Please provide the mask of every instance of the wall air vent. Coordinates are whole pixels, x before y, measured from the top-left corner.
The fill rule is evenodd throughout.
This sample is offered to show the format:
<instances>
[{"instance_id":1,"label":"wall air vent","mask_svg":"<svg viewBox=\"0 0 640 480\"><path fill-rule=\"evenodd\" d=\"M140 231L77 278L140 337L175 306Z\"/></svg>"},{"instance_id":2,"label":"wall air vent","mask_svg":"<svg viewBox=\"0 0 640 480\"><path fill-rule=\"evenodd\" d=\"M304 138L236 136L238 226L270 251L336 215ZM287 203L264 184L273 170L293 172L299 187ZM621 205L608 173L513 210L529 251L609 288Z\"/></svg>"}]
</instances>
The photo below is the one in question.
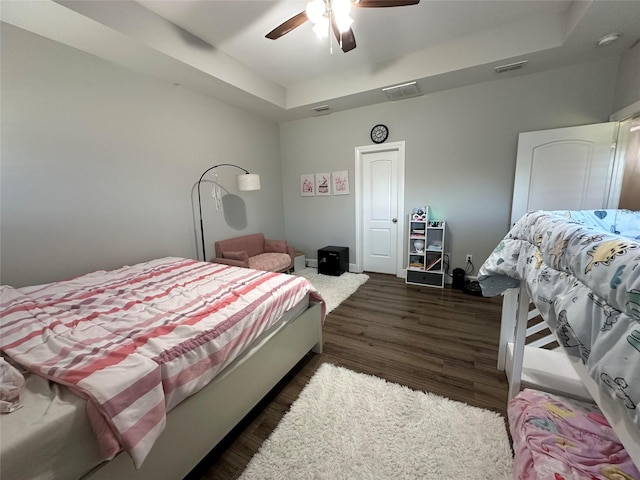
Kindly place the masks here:
<instances>
[{"instance_id":1,"label":"wall air vent","mask_svg":"<svg viewBox=\"0 0 640 480\"><path fill-rule=\"evenodd\" d=\"M522 61L516 62L495 67L494 68L494 69L496 73L503 73L509 71L516 70L521 68L528 63L527 59Z\"/></svg>"},{"instance_id":2,"label":"wall air vent","mask_svg":"<svg viewBox=\"0 0 640 480\"><path fill-rule=\"evenodd\" d=\"M322 105L314 107L311 109L317 113L325 112L331 109L330 108L328 105Z\"/></svg>"},{"instance_id":3,"label":"wall air vent","mask_svg":"<svg viewBox=\"0 0 640 480\"><path fill-rule=\"evenodd\" d=\"M413 81L413 82L406 83L389 87L383 88L382 90L389 99L389 100L394 101L412 97L419 96L420 92L417 86L417 82Z\"/></svg>"}]
</instances>

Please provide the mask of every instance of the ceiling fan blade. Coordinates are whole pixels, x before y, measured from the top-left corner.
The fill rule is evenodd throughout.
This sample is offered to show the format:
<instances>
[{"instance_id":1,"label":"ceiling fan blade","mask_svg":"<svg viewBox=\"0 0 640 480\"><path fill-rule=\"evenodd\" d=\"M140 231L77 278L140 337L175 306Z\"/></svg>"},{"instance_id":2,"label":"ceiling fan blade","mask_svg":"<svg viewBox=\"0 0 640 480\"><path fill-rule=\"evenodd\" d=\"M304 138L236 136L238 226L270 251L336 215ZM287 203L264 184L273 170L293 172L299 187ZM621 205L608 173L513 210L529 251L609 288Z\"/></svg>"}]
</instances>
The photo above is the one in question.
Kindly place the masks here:
<instances>
[{"instance_id":1,"label":"ceiling fan blade","mask_svg":"<svg viewBox=\"0 0 640 480\"><path fill-rule=\"evenodd\" d=\"M268 33L265 37L273 40L277 39L286 34L305 23L308 19L305 11L300 13L289 19Z\"/></svg>"},{"instance_id":2,"label":"ceiling fan blade","mask_svg":"<svg viewBox=\"0 0 640 480\"><path fill-rule=\"evenodd\" d=\"M341 47L343 52L346 53L352 50L356 47L356 43L354 35L351 27L347 32L341 33L338 28L335 20L332 20L332 29L339 44L341 41Z\"/></svg>"},{"instance_id":3,"label":"ceiling fan blade","mask_svg":"<svg viewBox=\"0 0 640 480\"><path fill-rule=\"evenodd\" d=\"M418 4L421 0L352 0L352 4L354 7L369 8L394 7L414 5Z\"/></svg>"}]
</instances>

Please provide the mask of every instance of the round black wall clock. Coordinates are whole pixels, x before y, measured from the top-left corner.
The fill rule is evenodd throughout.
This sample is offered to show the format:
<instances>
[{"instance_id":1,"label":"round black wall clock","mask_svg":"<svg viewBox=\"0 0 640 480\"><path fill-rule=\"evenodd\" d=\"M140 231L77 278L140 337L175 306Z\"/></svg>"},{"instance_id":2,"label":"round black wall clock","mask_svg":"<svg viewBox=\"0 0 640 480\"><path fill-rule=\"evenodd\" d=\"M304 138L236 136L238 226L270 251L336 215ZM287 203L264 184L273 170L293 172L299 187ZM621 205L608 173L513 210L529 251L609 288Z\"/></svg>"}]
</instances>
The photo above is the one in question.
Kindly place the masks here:
<instances>
[{"instance_id":1,"label":"round black wall clock","mask_svg":"<svg viewBox=\"0 0 640 480\"><path fill-rule=\"evenodd\" d=\"M383 143L388 137L389 131L388 127L382 124L378 124L373 127L370 134L371 140L375 143Z\"/></svg>"}]
</instances>

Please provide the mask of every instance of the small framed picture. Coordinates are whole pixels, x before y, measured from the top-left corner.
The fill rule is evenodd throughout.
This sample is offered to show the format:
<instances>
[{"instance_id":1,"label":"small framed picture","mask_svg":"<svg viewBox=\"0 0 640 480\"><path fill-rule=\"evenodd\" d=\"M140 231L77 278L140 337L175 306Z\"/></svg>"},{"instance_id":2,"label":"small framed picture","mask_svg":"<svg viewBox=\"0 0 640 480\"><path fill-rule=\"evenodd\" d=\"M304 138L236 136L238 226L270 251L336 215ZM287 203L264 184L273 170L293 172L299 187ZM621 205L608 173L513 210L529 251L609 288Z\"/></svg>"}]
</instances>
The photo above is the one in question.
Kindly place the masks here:
<instances>
[{"instance_id":1,"label":"small framed picture","mask_svg":"<svg viewBox=\"0 0 640 480\"><path fill-rule=\"evenodd\" d=\"M336 195L349 195L349 183L348 172L346 169L345 171L332 172L333 194Z\"/></svg>"},{"instance_id":2,"label":"small framed picture","mask_svg":"<svg viewBox=\"0 0 640 480\"><path fill-rule=\"evenodd\" d=\"M315 176L316 195L321 196L327 196L331 195L330 173L316 173Z\"/></svg>"},{"instance_id":3,"label":"small framed picture","mask_svg":"<svg viewBox=\"0 0 640 480\"><path fill-rule=\"evenodd\" d=\"M314 174L304 174L300 176L300 180L301 196L315 196L315 181Z\"/></svg>"}]
</instances>

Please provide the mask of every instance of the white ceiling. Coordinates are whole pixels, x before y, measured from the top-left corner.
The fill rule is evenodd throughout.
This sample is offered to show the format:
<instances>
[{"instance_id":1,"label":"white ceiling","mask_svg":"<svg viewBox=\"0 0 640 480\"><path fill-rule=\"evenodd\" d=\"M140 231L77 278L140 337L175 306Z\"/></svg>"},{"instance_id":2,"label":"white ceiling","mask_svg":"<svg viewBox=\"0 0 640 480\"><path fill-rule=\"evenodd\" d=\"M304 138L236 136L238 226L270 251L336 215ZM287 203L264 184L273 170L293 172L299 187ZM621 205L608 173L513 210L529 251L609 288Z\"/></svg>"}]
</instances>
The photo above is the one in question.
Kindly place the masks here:
<instances>
[{"instance_id":1,"label":"white ceiling","mask_svg":"<svg viewBox=\"0 0 640 480\"><path fill-rule=\"evenodd\" d=\"M190 1L138 0L140 4L218 48L262 75L286 87L290 87L314 77L340 73L402 56L455 40L462 36L471 36L519 19L546 13L557 15L565 11L571 1L468 1L435 1L423 0L422 4L390 8L353 8L351 14L354 19L353 29L358 47L345 55L336 47L335 37L330 38L335 50L330 54L329 39L319 40L313 32L309 22L277 40L266 39L265 34L287 19L304 10L305 1Z\"/></svg>"},{"instance_id":2,"label":"white ceiling","mask_svg":"<svg viewBox=\"0 0 640 480\"><path fill-rule=\"evenodd\" d=\"M524 68L501 76L520 75L624 52L640 38L640 0L422 0L419 5L389 8L352 8L353 26L357 49L344 54L333 39L333 55L328 39L318 40L308 22L277 40L266 39L264 34L305 8L303 0L149 0L73 1L29 0L20 2L0 2L2 21L9 23L136 70L156 76L278 121L317 115L311 108L323 104L329 105L330 112L388 101L381 88L409 81L417 81L421 94L498 78L494 66L521 60L529 60ZM597 39L611 32L621 33L620 41L608 47L596 47Z\"/></svg>"}]
</instances>

